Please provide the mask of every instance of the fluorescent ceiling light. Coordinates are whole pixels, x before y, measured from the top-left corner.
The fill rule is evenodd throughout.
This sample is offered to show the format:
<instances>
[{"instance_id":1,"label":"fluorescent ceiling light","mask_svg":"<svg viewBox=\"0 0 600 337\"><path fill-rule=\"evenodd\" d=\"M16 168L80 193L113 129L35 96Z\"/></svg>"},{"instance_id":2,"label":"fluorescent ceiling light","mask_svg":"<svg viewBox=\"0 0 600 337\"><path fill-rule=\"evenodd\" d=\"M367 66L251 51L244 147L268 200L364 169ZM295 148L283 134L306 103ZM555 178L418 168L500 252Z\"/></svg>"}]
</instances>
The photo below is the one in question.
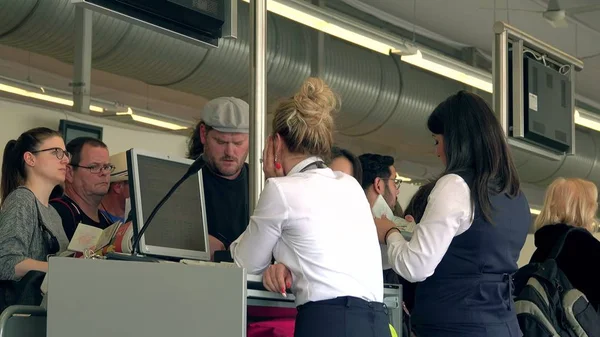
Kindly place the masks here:
<instances>
[{"instance_id":1,"label":"fluorescent ceiling light","mask_svg":"<svg viewBox=\"0 0 600 337\"><path fill-rule=\"evenodd\" d=\"M579 107L575 109L574 120L575 118L575 123L581 126L598 131L600 131L600 116Z\"/></svg>"},{"instance_id":2,"label":"fluorescent ceiling light","mask_svg":"<svg viewBox=\"0 0 600 337\"><path fill-rule=\"evenodd\" d=\"M297 0L267 0L267 9L271 12L328 34L383 54L388 55L392 53L401 55L402 61L491 93L492 89L491 75L463 63L428 50L418 49L413 45L398 37L381 32L375 27L366 25L346 17L342 17L337 14L306 2Z\"/></svg>"},{"instance_id":3,"label":"fluorescent ceiling light","mask_svg":"<svg viewBox=\"0 0 600 337\"><path fill-rule=\"evenodd\" d=\"M408 182L412 181L412 179L407 177L401 176L397 173L396 175L396 179L400 179L403 182Z\"/></svg>"},{"instance_id":4,"label":"fluorescent ceiling light","mask_svg":"<svg viewBox=\"0 0 600 337\"><path fill-rule=\"evenodd\" d=\"M440 75L457 81L490 93L494 92L491 77L491 76L482 71L479 71L475 68L460 62L451 60L447 57L436 54L432 52L424 52L420 49L413 55L405 55L401 56L401 60L405 62Z\"/></svg>"},{"instance_id":5,"label":"fluorescent ceiling light","mask_svg":"<svg viewBox=\"0 0 600 337\"><path fill-rule=\"evenodd\" d=\"M61 105L69 106L73 107L73 101L69 99L62 98L45 94L45 89L40 88L43 93L39 93L0 83L0 91L31 98L53 103ZM97 112L103 112L103 108L95 105L90 105L90 110Z\"/></svg>"},{"instance_id":6,"label":"fluorescent ceiling light","mask_svg":"<svg viewBox=\"0 0 600 337\"><path fill-rule=\"evenodd\" d=\"M300 0L267 0L267 10L271 12L328 34L383 54L388 55L391 53L408 53L411 49L404 40L379 32L376 27L368 26L351 18L334 14L319 7ZM246 3L250 0L244 0Z\"/></svg>"},{"instance_id":7,"label":"fluorescent ceiling light","mask_svg":"<svg viewBox=\"0 0 600 337\"><path fill-rule=\"evenodd\" d=\"M44 101L66 106L73 107L73 101L69 99L59 97L45 94L46 90L44 88L40 88L40 90L45 93L40 93L0 83L0 91ZM134 114L130 107L126 113L117 113L117 115L130 115L133 120L138 122L155 126L171 130L180 130L187 129L188 127L152 118ZM101 113L105 113L105 109L99 106L94 105L90 105L90 111Z\"/></svg>"},{"instance_id":8,"label":"fluorescent ceiling light","mask_svg":"<svg viewBox=\"0 0 600 337\"><path fill-rule=\"evenodd\" d=\"M164 121L148 117L138 115L134 114L133 110L129 107L127 112L119 112L115 114L119 116L129 115L134 121L151 125L172 130L183 130L189 127L179 125L174 123Z\"/></svg>"},{"instance_id":9,"label":"fluorescent ceiling light","mask_svg":"<svg viewBox=\"0 0 600 337\"><path fill-rule=\"evenodd\" d=\"M542 212L541 211L537 209L533 208L530 208L530 210L531 214L538 215Z\"/></svg>"}]
</instances>

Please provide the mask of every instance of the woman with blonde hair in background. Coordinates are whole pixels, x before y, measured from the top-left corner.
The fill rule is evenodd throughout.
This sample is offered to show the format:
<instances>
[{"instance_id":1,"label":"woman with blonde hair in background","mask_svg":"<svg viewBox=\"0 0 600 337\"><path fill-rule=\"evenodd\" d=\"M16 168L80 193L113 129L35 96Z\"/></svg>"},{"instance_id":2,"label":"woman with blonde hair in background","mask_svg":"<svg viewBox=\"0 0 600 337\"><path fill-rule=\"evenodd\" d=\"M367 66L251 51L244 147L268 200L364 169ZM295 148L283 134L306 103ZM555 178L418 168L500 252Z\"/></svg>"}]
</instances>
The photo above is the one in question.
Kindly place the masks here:
<instances>
[{"instance_id":1,"label":"woman with blonde hair in background","mask_svg":"<svg viewBox=\"0 0 600 337\"><path fill-rule=\"evenodd\" d=\"M598 190L595 184L587 180L576 178L557 178L547 189L543 208L535 221L535 244L537 248L532 257L530 262L542 262L548 258L552 249L557 241L572 227L578 227L586 229L586 231L576 231L569 234L560 253L556 259L558 267L563 271L573 286L585 294L589 301L598 312L600 301L600 279L589 272L589 268L600 260L600 242L591 234L597 229L596 214L598 207Z\"/></svg>"},{"instance_id":2,"label":"woman with blonde hair in background","mask_svg":"<svg viewBox=\"0 0 600 337\"><path fill-rule=\"evenodd\" d=\"M252 274L263 274L263 283L268 290L284 294L289 287L295 296L298 310L294 335L298 337L367 337L391 336L383 299L383 283L381 255L370 207L362 188L355 178L341 172L336 172L325 166L324 161L330 156L333 143L333 113L338 106L335 95L320 79L310 78L303 85L299 92L279 105L274 115L272 132L263 151L263 170L267 180L247 229L231 246L231 253L236 264ZM271 265L273 255L279 263Z\"/></svg>"}]
</instances>

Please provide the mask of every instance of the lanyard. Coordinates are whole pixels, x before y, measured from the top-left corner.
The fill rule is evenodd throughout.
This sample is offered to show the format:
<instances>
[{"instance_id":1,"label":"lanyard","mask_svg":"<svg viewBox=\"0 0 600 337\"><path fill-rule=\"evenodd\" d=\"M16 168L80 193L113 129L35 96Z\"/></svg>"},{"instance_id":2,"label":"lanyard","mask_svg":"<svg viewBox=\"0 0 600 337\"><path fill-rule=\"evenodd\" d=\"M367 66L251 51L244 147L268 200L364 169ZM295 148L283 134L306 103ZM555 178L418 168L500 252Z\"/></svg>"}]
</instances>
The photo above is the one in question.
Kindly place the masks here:
<instances>
[{"instance_id":1,"label":"lanyard","mask_svg":"<svg viewBox=\"0 0 600 337\"><path fill-rule=\"evenodd\" d=\"M299 171L301 173L312 169L325 168L327 167L323 161L319 160L311 163Z\"/></svg>"}]
</instances>

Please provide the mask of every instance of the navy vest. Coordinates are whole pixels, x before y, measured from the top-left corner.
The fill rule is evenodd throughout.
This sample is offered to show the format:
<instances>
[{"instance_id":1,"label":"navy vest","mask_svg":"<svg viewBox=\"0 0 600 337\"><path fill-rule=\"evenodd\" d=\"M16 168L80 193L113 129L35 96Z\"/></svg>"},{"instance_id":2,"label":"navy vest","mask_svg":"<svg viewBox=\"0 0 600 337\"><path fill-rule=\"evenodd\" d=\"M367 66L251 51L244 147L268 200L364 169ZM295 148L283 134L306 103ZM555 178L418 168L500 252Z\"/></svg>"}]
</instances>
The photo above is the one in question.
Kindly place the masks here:
<instances>
[{"instance_id":1,"label":"navy vest","mask_svg":"<svg viewBox=\"0 0 600 337\"><path fill-rule=\"evenodd\" d=\"M516 319L512 297L512 285L511 276L517 269L517 261L531 223L531 217L528 202L521 192L517 197L512 199L504 194L490 195L492 210L492 224L485 220L479 206L475 204L474 220L468 230L452 240L448 250L432 275L417 286L413 316L413 324L490 324L506 322ZM470 187L472 180L468 175L461 175Z\"/></svg>"}]
</instances>

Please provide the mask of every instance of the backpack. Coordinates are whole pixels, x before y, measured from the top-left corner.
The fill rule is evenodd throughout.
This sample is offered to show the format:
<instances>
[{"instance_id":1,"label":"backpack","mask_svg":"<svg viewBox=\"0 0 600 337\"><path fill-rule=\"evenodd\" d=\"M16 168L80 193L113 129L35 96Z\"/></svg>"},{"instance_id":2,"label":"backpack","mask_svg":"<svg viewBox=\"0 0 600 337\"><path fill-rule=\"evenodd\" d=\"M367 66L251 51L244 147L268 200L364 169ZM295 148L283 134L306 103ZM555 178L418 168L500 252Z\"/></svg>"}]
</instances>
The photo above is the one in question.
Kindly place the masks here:
<instances>
[{"instance_id":1,"label":"backpack","mask_svg":"<svg viewBox=\"0 0 600 337\"><path fill-rule=\"evenodd\" d=\"M569 233L585 230L580 228L570 228L555 244L548 258L542 262L531 263L519 269L513 277L515 288L515 308L519 325L524 337L600 337L600 317L582 292L574 288L566 276L558 266L556 260L561 251Z\"/></svg>"}]
</instances>

